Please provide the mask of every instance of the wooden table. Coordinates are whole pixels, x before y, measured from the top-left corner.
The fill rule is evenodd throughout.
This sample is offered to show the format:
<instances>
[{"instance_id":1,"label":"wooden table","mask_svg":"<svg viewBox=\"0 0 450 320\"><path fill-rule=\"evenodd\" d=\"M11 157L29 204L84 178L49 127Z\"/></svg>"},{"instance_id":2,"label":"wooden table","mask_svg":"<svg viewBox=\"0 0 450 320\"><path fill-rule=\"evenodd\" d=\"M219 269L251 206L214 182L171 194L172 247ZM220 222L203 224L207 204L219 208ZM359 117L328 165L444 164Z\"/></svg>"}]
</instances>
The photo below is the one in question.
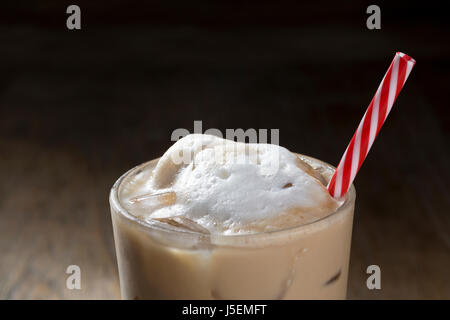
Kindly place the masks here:
<instances>
[{"instance_id":1,"label":"wooden table","mask_svg":"<svg viewBox=\"0 0 450 320\"><path fill-rule=\"evenodd\" d=\"M81 32L21 26L10 27L2 26L0 30L0 138L0 299L116 299L120 296L107 194L114 181L132 166L161 155L170 145L170 133L177 128L193 129L193 120L203 120L203 128L280 128L280 144L292 150L337 163L396 50L401 49L417 59L417 65L356 180L357 200L352 248L348 296L352 299L435 299L450 298L450 176L448 86L449 80L449 50L447 28L416 26L407 31L394 27L382 33L372 33L362 28L305 28L222 30L187 28L106 27L86 28ZM80 266L82 274L82 290L66 290L66 267L73 264ZM366 267L373 264L379 265L382 272L382 289L370 291L366 286Z\"/></svg>"}]
</instances>

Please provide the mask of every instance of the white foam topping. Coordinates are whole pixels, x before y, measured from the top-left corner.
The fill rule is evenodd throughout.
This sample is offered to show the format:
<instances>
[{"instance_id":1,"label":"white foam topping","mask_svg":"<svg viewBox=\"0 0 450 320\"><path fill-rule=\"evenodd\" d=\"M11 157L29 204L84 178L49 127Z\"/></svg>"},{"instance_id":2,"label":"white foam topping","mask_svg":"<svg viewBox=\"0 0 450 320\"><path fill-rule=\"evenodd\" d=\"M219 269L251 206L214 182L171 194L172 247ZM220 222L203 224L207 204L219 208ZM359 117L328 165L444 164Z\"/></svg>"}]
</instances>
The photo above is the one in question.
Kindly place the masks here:
<instances>
[{"instance_id":1,"label":"white foam topping","mask_svg":"<svg viewBox=\"0 0 450 320\"><path fill-rule=\"evenodd\" d=\"M208 135L193 134L180 139L161 157L149 178L135 184L129 188L129 199L140 195L167 192L173 192L177 195L173 203L146 211L145 200L133 209L150 219L182 216L194 221L211 232L232 233L249 232L261 229L262 224L267 231L273 225L283 225L273 222L279 220L288 223L302 219L310 213L321 215L334 209L339 205L328 193L324 185L305 168L297 156L281 146L266 144L245 144ZM290 218L286 220L286 212Z\"/></svg>"}]
</instances>

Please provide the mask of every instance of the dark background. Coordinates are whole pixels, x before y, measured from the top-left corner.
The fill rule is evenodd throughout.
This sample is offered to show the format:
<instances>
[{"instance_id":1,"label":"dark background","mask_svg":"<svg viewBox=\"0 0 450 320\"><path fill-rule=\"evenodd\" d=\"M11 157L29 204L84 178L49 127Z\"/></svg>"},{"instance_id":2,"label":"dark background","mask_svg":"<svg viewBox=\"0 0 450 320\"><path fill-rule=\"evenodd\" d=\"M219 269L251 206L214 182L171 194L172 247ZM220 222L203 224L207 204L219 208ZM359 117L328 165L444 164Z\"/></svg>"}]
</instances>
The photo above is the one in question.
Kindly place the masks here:
<instances>
[{"instance_id":1,"label":"dark background","mask_svg":"<svg viewBox=\"0 0 450 320\"><path fill-rule=\"evenodd\" d=\"M349 278L349 298L450 299L450 176L449 133L450 33L447 12L440 3L431 1L420 4L403 1L353 2L295 1L63 1L5 1L0 7L0 299L119 298L119 292L107 193L115 180L128 169L144 161L158 157L171 145L170 136L175 128L193 129L193 120L202 120L204 130L211 128L279 128L281 146L337 164L396 51L402 51L416 59L417 63L356 180L357 200ZM82 291L66 290L66 266L78 264L82 271ZM372 264L380 265L382 273L382 290L369 291L366 286L366 267ZM82 30L70 31L66 29L66 9L71 3L81 6ZM371 3L381 6L381 30L368 30L366 9Z\"/></svg>"}]
</instances>

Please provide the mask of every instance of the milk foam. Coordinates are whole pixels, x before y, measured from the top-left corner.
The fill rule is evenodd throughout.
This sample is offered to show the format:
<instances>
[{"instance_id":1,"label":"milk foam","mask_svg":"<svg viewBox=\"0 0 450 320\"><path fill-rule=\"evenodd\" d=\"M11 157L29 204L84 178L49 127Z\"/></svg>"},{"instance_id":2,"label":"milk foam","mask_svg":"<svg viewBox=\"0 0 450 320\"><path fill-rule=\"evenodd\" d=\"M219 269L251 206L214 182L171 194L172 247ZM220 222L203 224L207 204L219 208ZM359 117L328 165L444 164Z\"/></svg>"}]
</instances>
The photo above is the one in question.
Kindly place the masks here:
<instances>
[{"instance_id":1,"label":"milk foam","mask_svg":"<svg viewBox=\"0 0 450 320\"><path fill-rule=\"evenodd\" d=\"M329 194L317 175L312 176L308 166L300 161L298 156L280 146L268 144L245 144L208 135L192 134L177 141L161 158L151 174L129 186L129 198L150 193L175 192L176 198L175 203L146 211L145 201L135 208L131 207L131 211L136 210L147 219L164 218L179 216L186 217L212 232L229 234L271 230L320 218L336 209L340 205Z\"/></svg>"}]
</instances>

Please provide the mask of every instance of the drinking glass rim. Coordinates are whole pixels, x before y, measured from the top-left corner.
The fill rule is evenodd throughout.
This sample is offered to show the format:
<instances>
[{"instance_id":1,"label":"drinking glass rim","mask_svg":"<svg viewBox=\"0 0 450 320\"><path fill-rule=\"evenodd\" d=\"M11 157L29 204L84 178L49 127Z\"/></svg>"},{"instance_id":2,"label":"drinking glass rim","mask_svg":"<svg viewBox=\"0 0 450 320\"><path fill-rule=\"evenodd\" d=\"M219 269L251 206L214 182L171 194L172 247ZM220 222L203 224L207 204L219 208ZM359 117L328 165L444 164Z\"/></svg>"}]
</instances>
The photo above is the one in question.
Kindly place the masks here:
<instances>
[{"instance_id":1,"label":"drinking glass rim","mask_svg":"<svg viewBox=\"0 0 450 320\"><path fill-rule=\"evenodd\" d=\"M195 231L187 230L176 230L152 224L135 216L128 211L122 204L119 197L119 193L122 182L131 174L159 160L158 158L152 160L142 163L134 167L127 171L118 178L111 189L109 198L111 207L117 211L118 213L129 221L151 230L155 230L172 234L178 234L181 236L214 237L214 239L244 239L276 236L291 232L298 232L305 230L314 225L318 225L323 222L329 220L345 210L356 201L356 191L353 183L344 198L344 202L337 208L325 216L304 224L291 226L285 228L273 230L250 233L243 233L227 234L215 233L207 234ZM299 157L321 165L327 169L335 170L335 167L319 159L301 154L295 153Z\"/></svg>"}]
</instances>

